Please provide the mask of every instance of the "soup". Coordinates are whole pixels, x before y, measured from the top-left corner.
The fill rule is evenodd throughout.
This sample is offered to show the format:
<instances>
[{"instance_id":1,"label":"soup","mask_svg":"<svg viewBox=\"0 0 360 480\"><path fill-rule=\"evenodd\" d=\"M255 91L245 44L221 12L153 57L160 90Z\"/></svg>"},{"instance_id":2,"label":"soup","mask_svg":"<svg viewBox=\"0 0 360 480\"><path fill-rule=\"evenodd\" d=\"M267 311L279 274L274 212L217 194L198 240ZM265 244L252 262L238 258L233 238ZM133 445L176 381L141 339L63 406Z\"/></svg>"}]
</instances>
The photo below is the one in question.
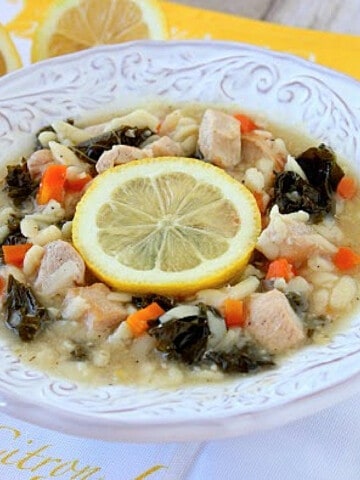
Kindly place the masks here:
<instances>
[{"instance_id":1,"label":"soup","mask_svg":"<svg viewBox=\"0 0 360 480\"><path fill-rule=\"evenodd\" d=\"M340 160L328 146L309 141L293 132L283 132L259 118L251 118L233 108L203 105L154 105L90 124L59 121L37 132L33 153L6 169L2 183L0 226L2 261L0 269L2 308L1 332L19 358L35 367L63 377L98 384L133 384L172 387L189 383L224 381L234 375L252 374L264 369L274 368L289 354L312 343L327 341L354 309L358 301L360 256L357 252L359 199L356 180L348 164ZM196 288L196 267L184 267L187 284L171 289L147 282L140 291L132 290L123 278L121 284L105 281L99 263L93 264L79 246L85 243L90 251L93 246L79 226L79 216L89 214L91 194L101 201L106 192L98 194L105 176L116 175L119 179L130 163L137 172L144 165L187 166L188 174L209 164L214 166L211 179L224 178L224 185L237 184L245 199L245 204L234 210L227 199L223 212L212 208L224 190L213 180L207 204L195 205L193 210L218 212L214 217L202 213L201 223L192 220L191 231L204 239L225 238L223 251L217 254L217 246L205 249L214 261L221 257L238 233L227 234L225 218L231 219L248 207L261 224L247 260L224 281L205 282L206 288ZM106 217L110 207L102 210L105 220L97 219L95 225L105 224L105 232L118 247L108 249L129 267L128 256L134 253L136 241L129 241L124 232L138 227L137 220L154 207L144 200L147 184L143 178L139 195L121 216L128 224L117 222L117 213ZM168 205L183 205L187 197L186 186L179 183L179 176L165 172ZM157 227L160 247L151 249L156 259L165 248L165 217ZM175 265L184 260L181 249L191 251L188 237L173 253ZM143 268L137 262L135 275L148 278L151 265ZM207 264L203 256L206 241L198 245L200 262ZM169 279L183 267L170 268ZM127 183L116 192L129 193Z\"/></svg>"}]
</instances>

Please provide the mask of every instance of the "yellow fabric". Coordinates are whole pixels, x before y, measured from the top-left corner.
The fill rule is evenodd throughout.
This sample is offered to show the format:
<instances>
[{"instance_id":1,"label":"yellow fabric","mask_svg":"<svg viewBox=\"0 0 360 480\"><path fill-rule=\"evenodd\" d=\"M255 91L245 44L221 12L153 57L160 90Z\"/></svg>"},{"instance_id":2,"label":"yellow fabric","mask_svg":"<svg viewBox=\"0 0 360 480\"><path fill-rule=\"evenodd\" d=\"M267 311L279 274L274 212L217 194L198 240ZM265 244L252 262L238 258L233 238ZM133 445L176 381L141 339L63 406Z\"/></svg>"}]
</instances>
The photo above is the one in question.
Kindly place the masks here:
<instances>
[{"instance_id":1,"label":"yellow fabric","mask_svg":"<svg viewBox=\"0 0 360 480\"><path fill-rule=\"evenodd\" d=\"M177 4L163 1L162 4L168 19L171 39L197 39L210 38L219 40L238 41L252 44L297 55L337 70L360 79L360 36L330 33L284 26L261 21L257 21L222 13Z\"/></svg>"},{"instance_id":2,"label":"yellow fabric","mask_svg":"<svg viewBox=\"0 0 360 480\"><path fill-rule=\"evenodd\" d=\"M360 62L358 61L360 52L360 36L356 36L330 33L284 26L261 21L252 20L241 17L208 10L191 7L160 0L168 20L170 35L170 39L201 39L208 38L221 40L238 41L252 44L294 54L348 74L360 80ZM44 13L45 7L50 4L51 0L22 0L22 7L16 16L8 23L2 21L10 32L30 42L35 28ZM9 6L16 0L0 0Z\"/></svg>"}]
</instances>

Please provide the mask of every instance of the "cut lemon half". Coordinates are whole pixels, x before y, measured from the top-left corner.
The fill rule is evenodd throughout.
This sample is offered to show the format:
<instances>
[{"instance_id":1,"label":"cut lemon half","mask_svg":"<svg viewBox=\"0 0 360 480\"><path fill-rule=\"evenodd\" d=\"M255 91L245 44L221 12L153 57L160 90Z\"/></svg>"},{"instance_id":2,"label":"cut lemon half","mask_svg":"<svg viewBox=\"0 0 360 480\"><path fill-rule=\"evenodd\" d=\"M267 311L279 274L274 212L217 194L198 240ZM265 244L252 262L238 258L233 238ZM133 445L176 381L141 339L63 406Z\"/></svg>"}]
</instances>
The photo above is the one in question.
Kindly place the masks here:
<instances>
[{"instance_id":1,"label":"cut lemon half","mask_svg":"<svg viewBox=\"0 0 360 480\"><path fill-rule=\"evenodd\" d=\"M93 273L107 284L121 290L139 293L155 293L171 295L185 295L226 282L245 267L254 248L261 228L260 214L254 198L248 189L219 168L199 160L175 157L162 157L136 161L112 168L96 177L78 204L73 221L73 243Z\"/></svg>"},{"instance_id":2,"label":"cut lemon half","mask_svg":"<svg viewBox=\"0 0 360 480\"><path fill-rule=\"evenodd\" d=\"M0 24L0 75L3 75L9 72L21 67L22 63L18 52L10 36L5 28Z\"/></svg>"},{"instance_id":3,"label":"cut lemon half","mask_svg":"<svg viewBox=\"0 0 360 480\"><path fill-rule=\"evenodd\" d=\"M166 39L168 35L166 19L161 6L157 0L57 0L49 9L35 31L32 47L32 61L38 61L47 58L74 52L99 45L120 43L140 39Z\"/></svg>"}]
</instances>

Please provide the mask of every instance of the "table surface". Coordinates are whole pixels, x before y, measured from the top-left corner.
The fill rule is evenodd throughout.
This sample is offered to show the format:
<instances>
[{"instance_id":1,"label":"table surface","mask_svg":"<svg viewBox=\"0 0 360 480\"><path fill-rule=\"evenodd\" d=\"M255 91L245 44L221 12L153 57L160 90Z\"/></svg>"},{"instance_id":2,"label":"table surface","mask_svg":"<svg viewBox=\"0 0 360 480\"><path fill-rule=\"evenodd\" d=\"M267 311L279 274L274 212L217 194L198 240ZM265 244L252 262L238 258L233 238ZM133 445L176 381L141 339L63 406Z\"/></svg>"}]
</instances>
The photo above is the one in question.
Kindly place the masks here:
<instances>
[{"instance_id":1,"label":"table surface","mask_svg":"<svg viewBox=\"0 0 360 480\"><path fill-rule=\"evenodd\" d=\"M360 0L257 0L174 0L178 3L196 7L211 9L238 15L241 16L283 24L320 30L360 35Z\"/></svg>"}]
</instances>

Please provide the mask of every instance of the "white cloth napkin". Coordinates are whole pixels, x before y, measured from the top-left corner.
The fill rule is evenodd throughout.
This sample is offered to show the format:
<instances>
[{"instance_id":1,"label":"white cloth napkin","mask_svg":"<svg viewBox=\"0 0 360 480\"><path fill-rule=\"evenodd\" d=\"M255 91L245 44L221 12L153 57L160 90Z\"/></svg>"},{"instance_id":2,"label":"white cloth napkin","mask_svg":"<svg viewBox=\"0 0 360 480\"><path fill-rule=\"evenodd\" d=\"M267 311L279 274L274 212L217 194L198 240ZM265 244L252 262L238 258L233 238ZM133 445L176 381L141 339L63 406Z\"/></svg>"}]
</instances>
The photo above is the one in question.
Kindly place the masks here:
<instances>
[{"instance_id":1,"label":"white cloth napkin","mask_svg":"<svg viewBox=\"0 0 360 480\"><path fill-rule=\"evenodd\" d=\"M41 480L57 478L63 480L273 480L360 480L360 430L359 395L312 416L272 430L226 440L202 442L147 444L129 444L78 438L47 430L0 414L0 480Z\"/></svg>"}]
</instances>

